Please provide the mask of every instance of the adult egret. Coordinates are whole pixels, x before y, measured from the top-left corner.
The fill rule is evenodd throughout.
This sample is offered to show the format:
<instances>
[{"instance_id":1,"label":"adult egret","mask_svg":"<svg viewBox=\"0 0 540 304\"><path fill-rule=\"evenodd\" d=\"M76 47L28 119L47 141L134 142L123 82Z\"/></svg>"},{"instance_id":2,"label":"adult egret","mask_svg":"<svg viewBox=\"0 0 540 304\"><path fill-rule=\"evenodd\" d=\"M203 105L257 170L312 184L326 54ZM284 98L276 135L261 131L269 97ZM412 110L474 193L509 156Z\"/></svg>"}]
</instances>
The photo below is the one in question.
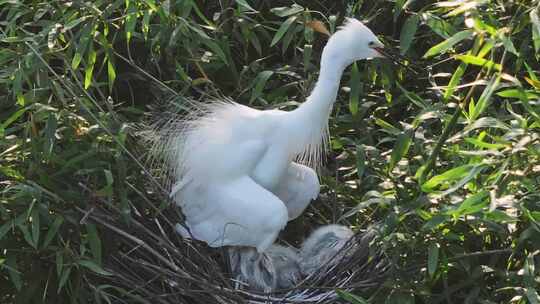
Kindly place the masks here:
<instances>
[{"instance_id":1,"label":"adult egret","mask_svg":"<svg viewBox=\"0 0 540 304\"><path fill-rule=\"evenodd\" d=\"M316 171L305 165L318 166L328 140L327 123L339 86L343 70L355 61L376 57L383 57L383 45L370 29L356 19L347 19L346 23L330 37L322 53L320 73L315 87L305 102L293 111L269 110L258 110L228 100L212 102L194 107L183 120L161 125L157 130L153 152L164 157L167 169L173 180L170 195L185 214L185 227L177 225L177 230L183 237L190 237L206 242L210 247L237 246L242 263L266 258L261 254L270 248L288 221L298 217L312 200L318 196L320 187Z\"/></svg>"}]
</instances>

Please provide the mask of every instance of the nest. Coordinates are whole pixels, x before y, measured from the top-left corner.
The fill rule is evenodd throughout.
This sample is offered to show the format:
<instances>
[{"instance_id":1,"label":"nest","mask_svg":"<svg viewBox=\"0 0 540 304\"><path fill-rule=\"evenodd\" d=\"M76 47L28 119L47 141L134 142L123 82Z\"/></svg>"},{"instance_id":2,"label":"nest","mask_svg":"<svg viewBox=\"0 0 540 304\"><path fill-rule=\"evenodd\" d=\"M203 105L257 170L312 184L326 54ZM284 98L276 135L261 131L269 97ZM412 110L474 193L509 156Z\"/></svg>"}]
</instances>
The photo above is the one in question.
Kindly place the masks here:
<instances>
[{"instance_id":1,"label":"nest","mask_svg":"<svg viewBox=\"0 0 540 304\"><path fill-rule=\"evenodd\" d=\"M115 242L118 246L114 253L108 255L104 262L105 268L113 276L95 278L102 283L114 286L118 297L138 303L161 303L165 304L180 303L336 303L338 289L350 292L366 292L382 285L388 274L389 264L384 254L377 245L375 229L358 233L351 239L334 260L339 262L321 266L320 270L298 283L294 288L268 293L257 292L243 287L235 288L236 284L229 271L228 259L224 248L210 248L200 241L182 239L175 231L174 225L182 219L176 207L171 206L156 215L149 214L132 206L132 218L128 221L116 210L109 208L95 209L85 216L115 236Z\"/></svg>"}]
</instances>

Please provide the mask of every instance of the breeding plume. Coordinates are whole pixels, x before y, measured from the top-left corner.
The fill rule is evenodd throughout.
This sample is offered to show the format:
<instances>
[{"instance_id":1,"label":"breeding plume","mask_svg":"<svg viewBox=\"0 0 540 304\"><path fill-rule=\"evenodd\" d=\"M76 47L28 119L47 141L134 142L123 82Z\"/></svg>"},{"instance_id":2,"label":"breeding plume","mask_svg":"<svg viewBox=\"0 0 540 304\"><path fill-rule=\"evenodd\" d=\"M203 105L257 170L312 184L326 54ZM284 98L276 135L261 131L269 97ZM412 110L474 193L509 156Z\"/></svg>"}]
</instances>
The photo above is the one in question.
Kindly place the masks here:
<instances>
[{"instance_id":1,"label":"breeding plume","mask_svg":"<svg viewBox=\"0 0 540 304\"><path fill-rule=\"evenodd\" d=\"M313 168L319 164L327 142L327 125L330 112L337 95L341 76L346 67L357 60L383 56L383 45L373 33L358 20L348 19L345 25L332 35L322 53L319 77L315 87L305 102L293 111L269 110L258 110L227 100L215 101L200 105L195 105L185 118L160 124L155 133L153 152L164 158L172 180L170 195L186 216L185 227L178 225L177 231L184 236L203 241L212 247L229 246L239 246L252 253L240 254L239 263L253 259L254 253L262 253L268 250L288 221L298 217L312 200L318 196L320 187L317 175Z\"/></svg>"}]
</instances>

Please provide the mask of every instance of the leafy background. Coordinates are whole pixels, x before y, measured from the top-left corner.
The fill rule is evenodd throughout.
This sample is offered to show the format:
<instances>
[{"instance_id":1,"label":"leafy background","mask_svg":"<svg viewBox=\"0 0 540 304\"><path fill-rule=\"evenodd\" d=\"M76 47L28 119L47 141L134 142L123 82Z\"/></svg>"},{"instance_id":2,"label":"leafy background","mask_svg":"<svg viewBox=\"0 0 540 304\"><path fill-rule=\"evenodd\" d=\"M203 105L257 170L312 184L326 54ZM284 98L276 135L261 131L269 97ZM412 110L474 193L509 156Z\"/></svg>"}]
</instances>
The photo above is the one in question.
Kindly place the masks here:
<instances>
[{"instance_id":1,"label":"leafy background","mask_svg":"<svg viewBox=\"0 0 540 304\"><path fill-rule=\"evenodd\" d=\"M330 122L332 141L327 163L321 175L324 195L295 228L295 234L306 234L316 226L337 221L360 229L376 223L381 227L383 245L395 267L391 277L374 294L344 295L352 303L539 303L540 231L540 146L539 67L540 32L539 1L325 1L166 1L144 0L99 1L30 1L0 0L0 303L79 303L99 301L104 294L94 278L110 275L102 261L117 249L115 237L86 219L83 213L105 204L120 209L119 220L129 222L133 206L165 205L165 200L152 191L140 161L146 152L132 138L133 125L140 122L163 101L177 95L196 99L224 95L254 107L290 109L304 100L316 80L320 55L326 39L313 21L321 20L332 33L347 15L364 20L385 42L408 57L407 68L383 59L356 63L346 71Z\"/></svg>"}]
</instances>

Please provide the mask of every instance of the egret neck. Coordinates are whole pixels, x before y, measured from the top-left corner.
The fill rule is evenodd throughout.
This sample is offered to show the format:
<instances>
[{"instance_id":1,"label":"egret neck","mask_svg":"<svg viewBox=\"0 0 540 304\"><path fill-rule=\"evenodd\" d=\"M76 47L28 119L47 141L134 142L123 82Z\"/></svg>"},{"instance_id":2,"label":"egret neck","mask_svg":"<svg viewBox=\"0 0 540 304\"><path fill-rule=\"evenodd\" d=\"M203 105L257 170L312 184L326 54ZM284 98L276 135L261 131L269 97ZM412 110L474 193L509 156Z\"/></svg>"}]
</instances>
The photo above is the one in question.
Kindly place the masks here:
<instances>
[{"instance_id":1,"label":"egret neck","mask_svg":"<svg viewBox=\"0 0 540 304\"><path fill-rule=\"evenodd\" d=\"M348 64L337 56L333 55L333 52L327 52L329 44L323 52L319 77L313 90L305 102L295 110L291 112L291 118L294 119L299 127L300 137L295 139L297 144L301 145L300 150L309 153L317 153L311 150L316 147L321 148L321 143L326 135L329 116L337 96L341 78L344 70Z\"/></svg>"}]
</instances>

